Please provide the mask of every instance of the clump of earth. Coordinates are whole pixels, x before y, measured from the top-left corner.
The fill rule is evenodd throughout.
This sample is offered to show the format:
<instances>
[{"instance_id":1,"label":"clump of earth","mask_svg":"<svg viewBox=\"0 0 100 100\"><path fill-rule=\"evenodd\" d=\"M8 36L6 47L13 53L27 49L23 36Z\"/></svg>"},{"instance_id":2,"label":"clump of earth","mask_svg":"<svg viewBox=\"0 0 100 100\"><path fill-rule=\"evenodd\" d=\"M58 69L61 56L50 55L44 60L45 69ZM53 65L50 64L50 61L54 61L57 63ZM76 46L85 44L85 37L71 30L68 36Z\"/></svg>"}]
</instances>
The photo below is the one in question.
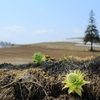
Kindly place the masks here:
<instances>
[{"instance_id":1,"label":"clump of earth","mask_svg":"<svg viewBox=\"0 0 100 100\"><path fill-rule=\"evenodd\" d=\"M100 100L100 56L98 56L91 60L81 61L70 60L72 61L57 61L47 62L43 62L40 64L35 64L31 63L18 65L13 65L8 63L4 63L0 65L0 100ZM64 81L64 76L72 71L73 70L80 70L85 73L85 79L83 80L90 81L90 84L87 84L83 86L82 97L75 93L68 94L68 88L62 90L64 84L62 84L63 79Z\"/></svg>"}]
</instances>

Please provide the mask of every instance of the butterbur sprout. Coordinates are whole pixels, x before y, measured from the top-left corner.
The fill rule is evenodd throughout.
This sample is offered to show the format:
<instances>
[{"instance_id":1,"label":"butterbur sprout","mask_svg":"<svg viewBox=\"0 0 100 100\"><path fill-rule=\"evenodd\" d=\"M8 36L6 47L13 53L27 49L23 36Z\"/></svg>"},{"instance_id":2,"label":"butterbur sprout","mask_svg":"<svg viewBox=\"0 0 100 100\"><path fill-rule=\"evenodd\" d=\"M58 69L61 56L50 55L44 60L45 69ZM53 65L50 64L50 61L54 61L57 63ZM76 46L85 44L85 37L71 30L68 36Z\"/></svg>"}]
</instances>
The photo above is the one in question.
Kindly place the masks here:
<instances>
[{"instance_id":1,"label":"butterbur sprout","mask_svg":"<svg viewBox=\"0 0 100 100\"><path fill-rule=\"evenodd\" d=\"M64 89L65 88L69 88L68 91L69 94L72 93L76 92L79 96L82 96L82 89L83 91L82 86L91 82L85 81L84 82L84 77L85 77L83 73L81 71L77 70L76 72L76 70L73 72L71 72L65 76L67 77L63 78L66 79L61 83L64 83L65 84L63 88Z\"/></svg>"},{"instance_id":2,"label":"butterbur sprout","mask_svg":"<svg viewBox=\"0 0 100 100\"><path fill-rule=\"evenodd\" d=\"M32 55L33 59L33 63L35 64L39 64L45 60L44 56L45 55L40 52L37 53L34 53L33 57Z\"/></svg>"}]
</instances>

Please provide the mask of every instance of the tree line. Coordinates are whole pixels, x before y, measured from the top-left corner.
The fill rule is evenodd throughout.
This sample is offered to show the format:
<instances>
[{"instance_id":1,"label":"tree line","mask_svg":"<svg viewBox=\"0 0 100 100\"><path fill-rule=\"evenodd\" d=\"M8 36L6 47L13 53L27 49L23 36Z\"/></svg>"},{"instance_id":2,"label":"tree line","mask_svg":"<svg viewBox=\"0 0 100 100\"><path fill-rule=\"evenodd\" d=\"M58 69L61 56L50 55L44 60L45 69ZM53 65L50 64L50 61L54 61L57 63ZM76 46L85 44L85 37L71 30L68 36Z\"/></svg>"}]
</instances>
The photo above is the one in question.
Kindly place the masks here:
<instances>
[{"instance_id":1,"label":"tree line","mask_svg":"<svg viewBox=\"0 0 100 100\"><path fill-rule=\"evenodd\" d=\"M11 44L10 42L6 42L0 41L0 48L8 46L12 45Z\"/></svg>"}]
</instances>

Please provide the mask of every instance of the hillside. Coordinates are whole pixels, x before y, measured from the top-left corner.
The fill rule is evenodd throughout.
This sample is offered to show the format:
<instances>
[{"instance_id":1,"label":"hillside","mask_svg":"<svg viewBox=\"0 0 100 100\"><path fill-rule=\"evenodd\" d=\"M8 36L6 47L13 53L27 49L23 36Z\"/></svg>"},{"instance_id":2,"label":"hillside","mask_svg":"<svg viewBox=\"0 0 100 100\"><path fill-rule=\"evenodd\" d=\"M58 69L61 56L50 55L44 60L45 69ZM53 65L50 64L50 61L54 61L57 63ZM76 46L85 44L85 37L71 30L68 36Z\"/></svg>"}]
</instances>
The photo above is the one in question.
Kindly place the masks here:
<instances>
[{"instance_id":1,"label":"hillside","mask_svg":"<svg viewBox=\"0 0 100 100\"><path fill-rule=\"evenodd\" d=\"M99 53L100 48L94 47L95 50L99 50L96 52L91 52L89 51L90 47L82 46L76 46L75 43L65 42L44 42L46 43L41 43L26 45L19 45L12 47L14 46L7 48L0 48L0 63L6 62L8 63L19 64L28 63L32 61L32 55L37 52L43 52L41 53L52 55L50 56L56 59L59 59L61 56L66 55L73 55L81 57L93 56Z\"/></svg>"}]
</instances>

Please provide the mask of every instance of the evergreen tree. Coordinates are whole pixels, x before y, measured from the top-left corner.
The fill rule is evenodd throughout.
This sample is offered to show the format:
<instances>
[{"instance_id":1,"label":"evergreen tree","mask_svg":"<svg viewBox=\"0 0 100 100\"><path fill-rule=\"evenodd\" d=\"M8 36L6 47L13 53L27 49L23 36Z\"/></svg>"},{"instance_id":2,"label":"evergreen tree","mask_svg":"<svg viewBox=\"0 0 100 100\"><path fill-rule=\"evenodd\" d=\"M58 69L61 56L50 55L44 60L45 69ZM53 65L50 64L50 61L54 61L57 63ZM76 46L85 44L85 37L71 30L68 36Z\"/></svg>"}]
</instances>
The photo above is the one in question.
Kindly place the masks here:
<instances>
[{"instance_id":1,"label":"evergreen tree","mask_svg":"<svg viewBox=\"0 0 100 100\"><path fill-rule=\"evenodd\" d=\"M93 10L92 9L90 13L89 24L85 32L84 43L87 44L85 43L90 42L91 43L91 47L90 51L93 51L93 43L97 43L100 42L99 33L95 24L95 22Z\"/></svg>"}]
</instances>

